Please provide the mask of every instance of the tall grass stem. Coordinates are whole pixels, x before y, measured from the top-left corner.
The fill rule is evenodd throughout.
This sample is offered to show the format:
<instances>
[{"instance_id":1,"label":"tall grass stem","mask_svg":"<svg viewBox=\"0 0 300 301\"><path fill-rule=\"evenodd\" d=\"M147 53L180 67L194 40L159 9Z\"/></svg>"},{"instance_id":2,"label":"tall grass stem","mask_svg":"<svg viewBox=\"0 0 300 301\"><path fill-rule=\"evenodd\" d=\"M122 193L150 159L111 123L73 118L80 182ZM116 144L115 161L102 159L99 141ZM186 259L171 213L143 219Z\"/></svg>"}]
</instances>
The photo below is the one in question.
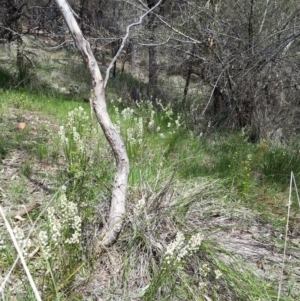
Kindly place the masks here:
<instances>
[{"instance_id":1,"label":"tall grass stem","mask_svg":"<svg viewBox=\"0 0 300 301\"><path fill-rule=\"evenodd\" d=\"M299 206L300 208L300 202L298 193L297 186L294 175L293 171L291 171L290 183L289 192L288 208L287 213L287 219L285 233L284 251L283 256L282 267L280 277L279 286L278 290L277 301L281 300L280 299L282 287L284 271L286 256L287 245L288 233L289 226L290 212L291 205L292 199L292 192L293 182L294 184L296 193Z\"/></svg>"},{"instance_id":2,"label":"tall grass stem","mask_svg":"<svg viewBox=\"0 0 300 301\"><path fill-rule=\"evenodd\" d=\"M10 225L7 219L1 206L0 207L0 213L3 219L7 230L11 238L23 266L25 272L27 276L31 287L34 293L35 297L37 301L42 301L42 300L36 286L34 281L28 268L24 257L20 248L17 242L16 238ZM4 287L1 286L1 291Z\"/></svg>"}]
</instances>

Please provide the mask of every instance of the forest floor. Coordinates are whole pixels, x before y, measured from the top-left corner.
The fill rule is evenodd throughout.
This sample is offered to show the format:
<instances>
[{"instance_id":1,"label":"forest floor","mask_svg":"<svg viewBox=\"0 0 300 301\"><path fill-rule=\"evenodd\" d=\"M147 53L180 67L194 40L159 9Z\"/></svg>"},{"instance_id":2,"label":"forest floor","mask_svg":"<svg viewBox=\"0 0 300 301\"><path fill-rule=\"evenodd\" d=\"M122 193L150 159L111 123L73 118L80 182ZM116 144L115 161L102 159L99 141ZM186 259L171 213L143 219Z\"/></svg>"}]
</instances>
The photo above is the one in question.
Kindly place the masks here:
<instances>
[{"instance_id":1,"label":"forest floor","mask_svg":"<svg viewBox=\"0 0 300 301\"><path fill-rule=\"evenodd\" d=\"M38 144L42 141L49 141L49 137L57 131L58 125L40 112L12 108L1 115L1 139L15 139L15 144L2 158L0 165L0 193L1 205L7 214L16 213L33 203L42 204L48 203L57 187L56 173L58 169L58 165L43 157L45 155L43 147ZM189 209L185 217L186 228L200 229L206 240L217 243L228 252L237 256L247 265L251 266L251 270L260 277L269 282L272 286L277 287L282 274L283 256L283 249L285 238L284 228L275 226L261 218L261 214L233 201L214 200L209 198L200 202L195 202ZM115 252L114 261L119 262L118 269L111 261L99 260L96 264L95 270L90 277L90 282L84 286L80 286L81 293L87 296L101 296L99 300L122 300L122 288L116 289L112 292L109 283L114 282L122 277L118 270L122 265L122 255L114 247L111 252ZM299 296L300 288L300 276L299 229L296 224L294 228L290 226L287 239L288 245L283 272L283 295ZM12 220L12 225L31 225L25 214ZM26 122L26 129L22 130L17 128L19 121ZM130 294L130 300L139 300L138 296ZM4 279L6 271L2 269L0 278ZM233 259L223 254L225 262ZM287 203L288 195L282 198L282 202ZM3 236L4 226L1 222L1 231ZM41 147L39 151L32 149L36 146ZM15 283L21 283L16 280L11 280ZM38 205L34 210L40 210ZM11 294L16 289L12 288ZM21 131L26 131L25 135Z\"/></svg>"},{"instance_id":2,"label":"forest floor","mask_svg":"<svg viewBox=\"0 0 300 301\"><path fill-rule=\"evenodd\" d=\"M300 233L299 220L296 213L290 223L287 237L285 237L285 228L286 212L266 217L266 213L247 205L231 193L232 189L218 179L208 176L185 179L179 177L175 180L165 181L159 180L159 185L154 188L147 182L135 184L130 187L129 197L137 201L144 194L151 200L159 199L162 205L157 210L161 215L161 220L158 224L161 229L160 236L166 238L180 227L187 232L191 230L202 232L205 241L219 250L218 259L229 266L236 265L236 269L243 273L243 268L247 269L257 277L269 283L270 288L278 289L282 277L282 300L300 300ZM75 101L66 101L66 107L56 116L61 107L56 108L53 101L50 114L46 98L39 101L23 99L23 92L8 94L1 90L0 97L5 98L0 107L0 205L10 217L12 225L26 229L30 228L34 219L44 205L50 201L61 184L58 179L58 172L64 168L65 162L59 154L55 160L49 154L55 147L53 139L69 110L82 104L88 112L88 105ZM140 275L143 268L143 255L139 256L140 261L130 272L124 273L126 262L134 259L124 256L130 228L135 224L134 215L130 216L134 204L128 203L129 214L125 222L124 230L120 237L120 241L97 259L94 265L94 271L82 280L76 277L77 290L81 295L80 300L142 300L141 292L146 286L147 280L140 281L131 275L134 271ZM17 272L9 281L11 300L21 300L19 296L22 292L22 280ZM172 204L178 199L183 203L182 208L187 207L186 211L179 216L176 228L171 221L174 208ZM147 226L143 234L153 249L165 249L163 238L154 241ZM0 283L5 278L7 271L13 260L1 258ZM289 196L286 190L278 196L281 207L287 208ZM72 83L66 82L61 87L79 85L76 78ZM205 299L193 298L189 300L218 300L209 298L209 292L203 295ZM2 218L0 224L1 237L6 236ZM264 202L253 193L253 203ZM23 213L24 207L32 209L29 215ZM22 122L26 124L25 129L19 129L18 125ZM128 277L128 287L124 287L124 277ZM73 64L73 72L82 68ZM88 84L80 87L84 91L88 90ZM285 240L288 244L284 258L284 251ZM220 300L235 300L230 299L220 295ZM31 259L34 263L37 255L33 254ZM174 297L169 300L185 300ZM149 210L148 215L156 213ZM58 71L53 71L53 77ZM166 170L161 170L163 176ZM201 278L195 277L195 282ZM276 300L273 296L269 300ZM143 273L149 277L149 273ZM266 199L271 196L265 195ZM175 157L175 153L170 155Z\"/></svg>"}]
</instances>

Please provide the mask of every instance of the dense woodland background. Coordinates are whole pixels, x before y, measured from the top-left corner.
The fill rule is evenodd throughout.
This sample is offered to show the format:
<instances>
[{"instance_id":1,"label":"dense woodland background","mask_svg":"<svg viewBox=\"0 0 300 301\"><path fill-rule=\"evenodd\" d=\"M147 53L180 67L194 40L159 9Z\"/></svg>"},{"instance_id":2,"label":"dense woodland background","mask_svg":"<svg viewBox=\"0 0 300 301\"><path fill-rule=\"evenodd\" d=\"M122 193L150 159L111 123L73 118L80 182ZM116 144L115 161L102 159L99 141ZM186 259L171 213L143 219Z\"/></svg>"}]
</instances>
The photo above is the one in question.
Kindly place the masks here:
<instances>
[{"instance_id":1,"label":"dense woodland background","mask_svg":"<svg viewBox=\"0 0 300 301\"><path fill-rule=\"evenodd\" d=\"M163 0L157 9L144 19L141 26L133 27L123 52L112 72L116 84L126 65L132 74L142 77L142 81L137 81L125 89L120 87L133 100L150 97L172 102L175 108L184 112L190 126L200 131L206 131L209 125L216 129L234 129L247 128L251 140L255 141L261 138L285 139L298 131L299 77L299 40L299 3L295 1L179 1ZM18 42L20 50L18 57L19 81L26 80L26 66L31 63L25 55L21 45L25 35L33 35L51 43L51 49L66 48L71 51L74 46L63 19L54 3L50 1L8 1L1 1L1 28L0 37L2 43ZM158 1L99 1L86 0L70 2L84 35L88 38L102 67L107 66L107 52L116 53L125 34L126 27L137 20L148 9L154 6ZM184 80L181 89L176 89L177 82L168 82L171 76L179 76ZM57 44L54 48L53 41ZM120 68L115 68L118 63Z\"/></svg>"}]
</instances>

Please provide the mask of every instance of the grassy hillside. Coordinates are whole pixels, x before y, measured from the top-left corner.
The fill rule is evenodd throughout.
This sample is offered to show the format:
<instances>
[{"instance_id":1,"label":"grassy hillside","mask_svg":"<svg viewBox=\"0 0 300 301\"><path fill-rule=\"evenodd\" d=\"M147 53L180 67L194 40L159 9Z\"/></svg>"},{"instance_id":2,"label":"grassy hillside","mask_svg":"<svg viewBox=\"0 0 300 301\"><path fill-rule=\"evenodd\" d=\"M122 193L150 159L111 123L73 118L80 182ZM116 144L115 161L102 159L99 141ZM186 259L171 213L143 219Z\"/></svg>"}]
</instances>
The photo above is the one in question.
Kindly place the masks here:
<instances>
[{"instance_id":1,"label":"grassy hillside","mask_svg":"<svg viewBox=\"0 0 300 301\"><path fill-rule=\"evenodd\" d=\"M280 300L296 300L300 299L299 284L298 203L294 192L292 198L288 236L285 240L285 228L291 171L299 178L300 160L298 143L274 144L267 140L256 143L248 142L246 132L230 133L209 131L195 134L187 128L182 112L175 112L171 105L151 102L130 103L121 99L117 89L112 83L108 90L109 111L125 142L130 161L129 189L123 229L115 245L105 250L99 249L98 242L108 216L114 165L113 157L94 116L90 116L90 108L82 99L87 87L79 93L67 94L54 87L39 85L39 89L24 87L12 89L10 74L2 70L3 87L0 91L0 194L1 206L6 213L34 280L43 300L248 300L276 300L281 274L283 285ZM1 280L8 276L8 281L3 283L3 300L36 300L21 264L17 263L10 275L10 269L17 257L12 241L2 221L0 246ZM288 257L281 272L285 241ZM126 76L118 84L129 82Z\"/></svg>"}]
</instances>

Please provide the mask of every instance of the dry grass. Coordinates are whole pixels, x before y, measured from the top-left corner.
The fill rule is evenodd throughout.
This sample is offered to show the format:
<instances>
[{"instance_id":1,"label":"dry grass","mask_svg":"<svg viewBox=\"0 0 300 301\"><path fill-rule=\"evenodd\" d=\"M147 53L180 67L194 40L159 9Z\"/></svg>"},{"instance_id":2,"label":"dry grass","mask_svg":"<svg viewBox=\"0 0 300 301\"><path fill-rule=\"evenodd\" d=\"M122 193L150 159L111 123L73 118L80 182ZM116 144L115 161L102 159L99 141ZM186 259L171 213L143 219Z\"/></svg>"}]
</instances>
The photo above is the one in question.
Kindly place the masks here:
<instances>
[{"instance_id":1,"label":"dry grass","mask_svg":"<svg viewBox=\"0 0 300 301\"><path fill-rule=\"evenodd\" d=\"M101 300L147 300L143 296L150 284L161 271L164 253L167 247L175 238L177 232L182 231L188 237L197 232L203 232L204 240L199 251L187 259L181 268L174 269L154 294L156 300L201 300L206 297L215 300L258 300L273 300L275 297L270 280L275 284L278 280L277 270L282 254L282 250L274 248L271 235L272 227L258 223L259 215L230 201L226 195L223 199L219 197L225 190L221 182L205 178L200 178L195 183L179 181L170 177L169 181L163 182L146 183L131 191L127 208L128 215L125 221L124 228L116 244L110 248L99 258L89 284L82 286L82 292L87 298L92 296ZM137 212L137 204L142 197L145 201L145 205ZM219 270L223 273L220 279L214 279L214 270ZM210 270L209 275L205 277L202 266L207 264ZM294 266L299 260L295 257L289 259ZM205 290L198 286L205 282Z\"/></svg>"}]
</instances>

